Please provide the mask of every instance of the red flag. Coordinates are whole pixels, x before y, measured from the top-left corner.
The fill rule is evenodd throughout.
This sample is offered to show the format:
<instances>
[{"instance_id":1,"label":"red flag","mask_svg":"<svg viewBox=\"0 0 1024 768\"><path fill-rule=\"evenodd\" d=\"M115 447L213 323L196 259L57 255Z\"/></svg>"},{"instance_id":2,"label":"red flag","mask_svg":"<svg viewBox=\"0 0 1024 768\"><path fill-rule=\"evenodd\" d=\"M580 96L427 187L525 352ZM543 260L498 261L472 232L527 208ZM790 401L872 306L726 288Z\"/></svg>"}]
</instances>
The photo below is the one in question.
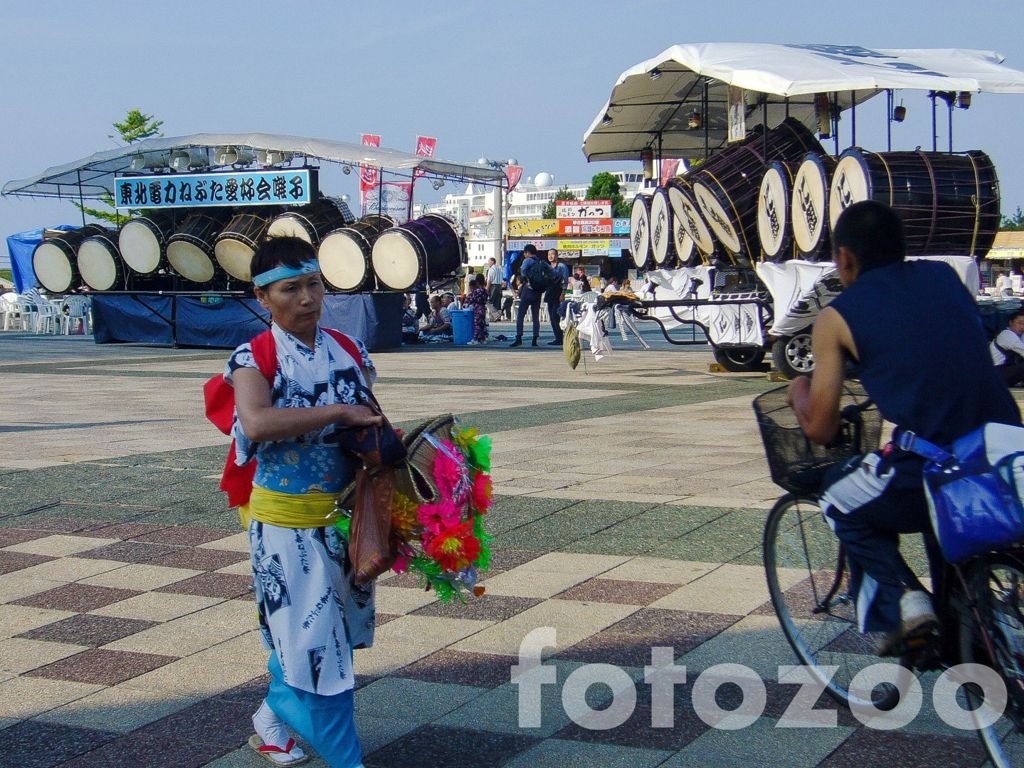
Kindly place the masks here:
<instances>
[{"instance_id":1,"label":"red flag","mask_svg":"<svg viewBox=\"0 0 1024 768\"><path fill-rule=\"evenodd\" d=\"M664 159L661 161L660 184L663 188L668 180L676 176L681 161L678 159Z\"/></svg>"},{"instance_id":2,"label":"red flag","mask_svg":"<svg viewBox=\"0 0 1024 768\"><path fill-rule=\"evenodd\" d=\"M435 156L437 141L436 137L417 136L416 143L415 154L420 157L431 158ZM417 169L414 173L414 179L423 176L425 173Z\"/></svg>"},{"instance_id":3,"label":"red flag","mask_svg":"<svg viewBox=\"0 0 1024 768\"><path fill-rule=\"evenodd\" d=\"M508 184L508 192L513 191L520 181L523 174L523 167L516 165L508 165L506 168L506 177Z\"/></svg>"},{"instance_id":4,"label":"red flag","mask_svg":"<svg viewBox=\"0 0 1024 768\"><path fill-rule=\"evenodd\" d=\"M362 165L360 171L360 189L361 193L365 193L367 189L374 187L378 181L379 169L374 166ZM361 145L366 146L370 146L379 148L381 145L381 139L380 135L370 134L361 134Z\"/></svg>"}]
</instances>

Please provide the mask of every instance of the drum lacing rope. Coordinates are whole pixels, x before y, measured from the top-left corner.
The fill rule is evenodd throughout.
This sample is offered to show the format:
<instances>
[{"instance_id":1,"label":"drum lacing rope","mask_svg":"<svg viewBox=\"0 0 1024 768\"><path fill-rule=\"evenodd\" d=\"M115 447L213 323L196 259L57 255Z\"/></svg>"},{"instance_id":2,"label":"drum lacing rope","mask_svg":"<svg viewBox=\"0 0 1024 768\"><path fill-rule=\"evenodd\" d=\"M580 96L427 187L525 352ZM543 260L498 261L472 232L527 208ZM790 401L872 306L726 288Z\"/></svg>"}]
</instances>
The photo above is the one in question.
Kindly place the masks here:
<instances>
[{"instance_id":1,"label":"drum lacing rope","mask_svg":"<svg viewBox=\"0 0 1024 768\"><path fill-rule=\"evenodd\" d=\"M919 150L917 152L921 157L929 176L932 194L931 219L928 235L924 248L924 253L929 253L931 242L937 226L938 204L939 200L937 186L934 169L927 155L923 152Z\"/></svg>"},{"instance_id":2,"label":"drum lacing rope","mask_svg":"<svg viewBox=\"0 0 1024 768\"><path fill-rule=\"evenodd\" d=\"M971 242L970 255L974 257L980 223L980 180L977 165L974 156L969 154L966 156L970 159L975 180L975 193L970 197L975 208L974 223Z\"/></svg>"}]
</instances>

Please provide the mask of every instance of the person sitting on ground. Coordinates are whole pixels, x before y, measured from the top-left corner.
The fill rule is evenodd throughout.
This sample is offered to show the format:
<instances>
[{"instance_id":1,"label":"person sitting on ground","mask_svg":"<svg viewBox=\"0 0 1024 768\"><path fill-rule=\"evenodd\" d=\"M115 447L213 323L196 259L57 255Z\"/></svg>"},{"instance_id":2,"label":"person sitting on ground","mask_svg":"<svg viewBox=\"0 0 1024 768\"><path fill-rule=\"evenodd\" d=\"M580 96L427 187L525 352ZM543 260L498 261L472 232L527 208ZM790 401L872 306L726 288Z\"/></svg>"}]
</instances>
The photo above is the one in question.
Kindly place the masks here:
<instances>
[{"instance_id":1,"label":"person sitting on ground","mask_svg":"<svg viewBox=\"0 0 1024 768\"><path fill-rule=\"evenodd\" d=\"M418 340L418 330L416 314L413 305L412 297L405 293L402 321L402 339L403 343L415 344Z\"/></svg>"},{"instance_id":2,"label":"person sitting on ground","mask_svg":"<svg viewBox=\"0 0 1024 768\"><path fill-rule=\"evenodd\" d=\"M1007 385L1013 387L1024 385L1024 308L1014 313L1009 319L1007 328L1003 329L990 344L990 349L992 360L998 371Z\"/></svg>"},{"instance_id":3,"label":"person sitting on ground","mask_svg":"<svg viewBox=\"0 0 1024 768\"><path fill-rule=\"evenodd\" d=\"M813 442L825 445L836 436L840 423L840 404L848 362L855 362L863 388L887 421L943 447L988 422L1020 425L1019 409L991 363L975 301L954 270L944 263L905 259L905 239L900 218L890 207L870 199L845 208L832 232L833 257L844 290L816 319L811 336L815 367L813 377L800 376L790 383L788 398L802 429ZM860 631L879 633L876 652L890 656L933 635L938 623L928 594L899 552L899 534L924 533L934 589L941 590L942 559L932 529L922 481L923 459L890 443L885 448L844 462L826 476L820 505L831 527L843 544L850 569L849 594L855 595Z\"/></svg>"},{"instance_id":4,"label":"person sitting on ground","mask_svg":"<svg viewBox=\"0 0 1024 768\"><path fill-rule=\"evenodd\" d=\"M452 329L449 311L442 306L442 300L440 296L434 294L429 301L430 311L424 324L420 329L420 339L440 340L444 337L451 337Z\"/></svg>"},{"instance_id":5,"label":"person sitting on ground","mask_svg":"<svg viewBox=\"0 0 1024 768\"><path fill-rule=\"evenodd\" d=\"M606 294L620 291L620 286L618 278L614 276L611 276L606 279L604 288L602 293Z\"/></svg>"}]
</instances>

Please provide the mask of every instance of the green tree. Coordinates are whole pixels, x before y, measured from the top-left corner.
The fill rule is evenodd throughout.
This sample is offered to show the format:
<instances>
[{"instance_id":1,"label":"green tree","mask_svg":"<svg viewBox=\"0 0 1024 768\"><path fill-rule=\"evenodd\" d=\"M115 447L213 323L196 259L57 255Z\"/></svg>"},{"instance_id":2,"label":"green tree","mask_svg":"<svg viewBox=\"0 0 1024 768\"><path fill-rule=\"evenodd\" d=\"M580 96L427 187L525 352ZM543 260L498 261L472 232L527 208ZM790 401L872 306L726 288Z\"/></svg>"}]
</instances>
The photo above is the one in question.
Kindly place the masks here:
<instances>
[{"instance_id":1,"label":"green tree","mask_svg":"<svg viewBox=\"0 0 1024 768\"><path fill-rule=\"evenodd\" d=\"M1024 231L1024 213L1019 205L1013 216L1003 216L1001 222L1000 229L1006 231Z\"/></svg>"},{"instance_id":2,"label":"green tree","mask_svg":"<svg viewBox=\"0 0 1024 768\"><path fill-rule=\"evenodd\" d=\"M602 172L593 176L591 184L586 193L586 200L597 200L608 199L612 201L612 211L614 217L630 217L632 201L625 201L621 195L618 181L612 173Z\"/></svg>"},{"instance_id":3,"label":"green tree","mask_svg":"<svg viewBox=\"0 0 1024 768\"><path fill-rule=\"evenodd\" d=\"M150 137L163 135L159 132L164 121L155 119L152 115L143 114L139 109L130 109L123 121L112 124L121 140L126 144L131 144ZM113 196L108 193L97 199L110 210L92 208L73 201L74 206L87 215L100 220L119 225L122 218L117 212L114 202ZM116 139L115 135L107 135L112 139Z\"/></svg>"},{"instance_id":4,"label":"green tree","mask_svg":"<svg viewBox=\"0 0 1024 768\"><path fill-rule=\"evenodd\" d=\"M567 187L563 186L558 189L554 198L545 207L542 213L542 218L548 219L552 219L556 217L556 201L574 200L578 199Z\"/></svg>"}]
</instances>

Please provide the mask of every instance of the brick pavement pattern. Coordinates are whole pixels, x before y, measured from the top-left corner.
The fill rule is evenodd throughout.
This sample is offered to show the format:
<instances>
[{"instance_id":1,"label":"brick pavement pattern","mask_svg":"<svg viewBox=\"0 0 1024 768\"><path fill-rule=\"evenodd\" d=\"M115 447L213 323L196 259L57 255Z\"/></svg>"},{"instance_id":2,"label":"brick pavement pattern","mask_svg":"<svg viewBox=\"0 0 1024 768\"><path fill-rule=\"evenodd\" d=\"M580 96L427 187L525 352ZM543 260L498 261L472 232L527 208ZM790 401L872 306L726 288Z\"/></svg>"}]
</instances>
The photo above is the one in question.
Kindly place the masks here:
<instances>
[{"instance_id":1,"label":"brick pavement pattern","mask_svg":"<svg viewBox=\"0 0 1024 768\"><path fill-rule=\"evenodd\" d=\"M493 436L496 503L489 517L496 552L485 596L463 605L441 605L409 575L383 577L378 584L376 646L356 652L358 724L368 767L472 766L771 766L976 765L984 756L976 737L946 728L928 707L909 726L891 733L866 729L846 711L838 711L835 729L777 728L797 686L778 682L778 665L795 663L770 608L760 561L761 523L778 492L768 479L748 401L769 386L763 375L708 374L706 351L622 351L573 373L556 351L481 348L376 353L379 398L393 420L402 424L448 410ZM0 765L14 768L212 766L219 768L266 765L244 745L267 682L252 599L246 538L216 487L225 439L202 419L200 383L222 366L227 352L95 346L82 341L0 334L0 589ZM697 715L690 701L693 679L723 661L750 666L765 680L768 706L752 726L731 732L712 728ZM586 664L618 665L629 677L637 702L623 724L603 730L570 720L562 701L565 679ZM558 642L544 651L558 683L543 686L540 727L521 727L511 670L525 635L540 627L554 627ZM689 681L676 687L672 728L653 728L650 688L642 679L654 646L670 646ZM599 711L624 692L595 684L586 693L587 705ZM716 697L725 709L739 704L738 687L726 683Z\"/></svg>"}]
</instances>

